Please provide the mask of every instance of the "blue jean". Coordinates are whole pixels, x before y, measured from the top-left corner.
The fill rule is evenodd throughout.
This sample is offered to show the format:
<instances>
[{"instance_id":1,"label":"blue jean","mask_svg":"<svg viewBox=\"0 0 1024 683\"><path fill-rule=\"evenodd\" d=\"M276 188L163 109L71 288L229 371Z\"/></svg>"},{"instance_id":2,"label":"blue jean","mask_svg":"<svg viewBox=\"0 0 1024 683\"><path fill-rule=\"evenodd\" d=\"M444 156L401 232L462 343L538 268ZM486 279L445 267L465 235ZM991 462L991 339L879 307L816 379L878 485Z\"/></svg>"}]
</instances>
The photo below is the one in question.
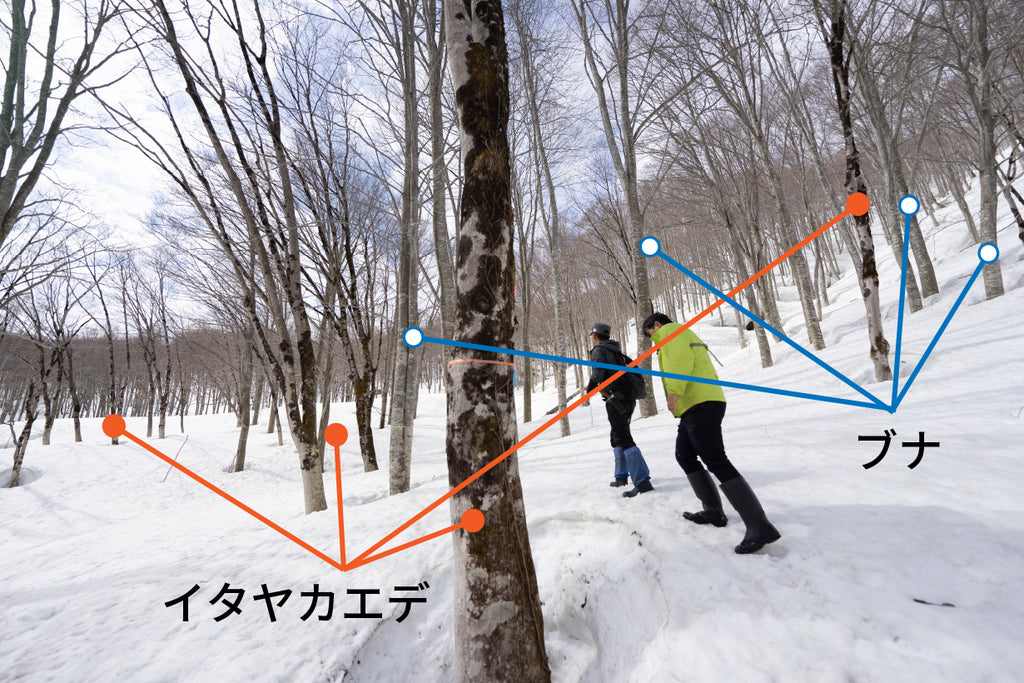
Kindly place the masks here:
<instances>
[{"instance_id":1,"label":"blue jean","mask_svg":"<svg viewBox=\"0 0 1024 683\"><path fill-rule=\"evenodd\" d=\"M628 471L626 459L623 448L617 447L613 449L614 455L614 477L617 479L624 479L628 477Z\"/></svg>"},{"instance_id":2,"label":"blue jean","mask_svg":"<svg viewBox=\"0 0 1024 683\"><path fill-rule=\"evenodd\" d=\"M639 448L635 445L624 450L624 455L628 471L634 485L635 486L650 479L650 472Z\"/></svg>"}]
</instances>

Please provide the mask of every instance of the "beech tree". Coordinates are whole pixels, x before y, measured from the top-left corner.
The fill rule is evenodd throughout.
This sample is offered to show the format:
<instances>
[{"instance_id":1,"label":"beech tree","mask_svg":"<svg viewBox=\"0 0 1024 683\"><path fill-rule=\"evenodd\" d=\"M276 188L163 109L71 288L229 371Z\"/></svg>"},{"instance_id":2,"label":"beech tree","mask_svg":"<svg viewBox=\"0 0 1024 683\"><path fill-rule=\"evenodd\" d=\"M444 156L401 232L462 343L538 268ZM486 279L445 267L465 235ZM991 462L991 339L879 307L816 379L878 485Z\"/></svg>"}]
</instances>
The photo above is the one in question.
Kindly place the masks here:
<instances>
[{"instance_id":1,"label":"beech tree","mask_svg":"<svg viewBox=\"0 0 1024 683\"><path fill-rule=\"evenodd\" d=\"M700 5L691 7L685 3L678 3L681 14L675 27L686 32L683 52L696 61L714 86L714 93L725 108L732 113L749 135L756 151L757 163L767 182L768 192L777 213L777 225L783 250L797 243L800 237L784 183L782 158L775 150L785 143L772 117L778 96L760 67L768 48L763 41L748 40L746 36L757 35L752 26L763 24L768 1L755 0L734 5ZM813 302L813 285L806 255L800 250L788 259L799 294L809 343L816 350L825 349L825 343Z\"/></svg>"},{"instance_id":2,"label":"beech tree","mask_svg":"<svg viewBox=\"0 0 1024 683\"><path fill-rule=\"evenodd\" d=\"M852 52L847 43L847 0L833 0L827 4L815 0L815 8L822 37L828 49L839 116L844 136L846 157L846 188L848 193L867 193L867 185L861 172L860 159L854 134L851 107L853 96L850 80L850 63ZM889 344L885 337L882 325L878 291L879 283L871 231L870 214L865 214L853 217L857 230L860 248L862 297L865 305L871 358L874 366L876 382L892 380L893 374L888 360Z\"/></svg>"},{"instance_id":3,"label":"beech tree","mask_svg":"<svg viewBox=\"0 0 1024 683\"><path fill-rule=\"evenodd\" d=\"M995 109L994 85L998 79L998 59L1003 48L994 43L989 19L995 14L992 0L938 0L932 14L927 20L935 26L944 40L945 49L939 59L950 66L962 81L974 123L977 146L976 166L980 183L979 235L982 242L997 243L997 151L996 128L997 113ZM987 298L994 298L1005 293L1001 266L998 260L984 266L982 273Z\"/></svg>"},{"instance_id":4,"label":"beech tree","mask_svg":"<svg viewBox=\"0 0 1024 683\"><path fill-rule=\"evenodd\" d=\"M328 25L312 20L297 27L285 61L286 100L296 137L293 167L300 192L297 199L309 228L302 231L307 260L315 266L306 270L312 281L310 289L322 307L325 325L320 338L338 339L346 365L346 376L352 387L356 406L356 420L364 471L378 470L371 422L386 321L393 287L389 281L397 221L387 214L382 183L358 167L359 152L352 137L354 98L343 72L343 51L330 47Z\"/></svg>"},{"instance_id":5,"label":"beech tree","mask_svg":"<svg viewBox=\"0 0 1024 683\"><path fill-rule=\"evenodd\" d=\"M450 483L455 488L486 467L490 468L451 497L451 514L456 523L469 508L481 510L486 521L480 532L453 532L455 580L455 666L457 681L546 681L551 679L544 644L543 622L515 452L491 467L517 440L511 359L459 348L453 351L447 374L447 455ZM458 341L505 347L513 346L513 235L510 182L511 173L507 128L509 113L508 73L503 10L499 0L445 0L450 75L455 89L464 184L459 215L460 231L456 251L456 291L455 334Z\"/></svg>"},{"instance_id":6,"label":"beech tree","mask_svg":"<svg viewBox=\"0 0 1024 683\"><path fill-rule=\"evenodd\" d=\"M552 270L555 326L554 354L565 357L567 353L566 334L566 297L561 249L564 228L561 224L553 169L554 163L552 148L556 143L551 112L566 100L556 89L556 80L568 80L566 72L557 70L555 65L568 63L565 43L558 44L552 33L553 17L543 12L543 4L526 0L513 0L508 7L518 43L518 64L523 92L522 99L528 123L527 143L530 150L530 173L534 175L541 221L546 235ZM564 363L556 363L555 374L559 411L567 406L566 367ZM559 422L562 437L571 434L567 415ZM523 380L527 397L532 389L532 378L528 376ZM524 367L529 368L527 357Z\"/></svg>"}]
</instances>

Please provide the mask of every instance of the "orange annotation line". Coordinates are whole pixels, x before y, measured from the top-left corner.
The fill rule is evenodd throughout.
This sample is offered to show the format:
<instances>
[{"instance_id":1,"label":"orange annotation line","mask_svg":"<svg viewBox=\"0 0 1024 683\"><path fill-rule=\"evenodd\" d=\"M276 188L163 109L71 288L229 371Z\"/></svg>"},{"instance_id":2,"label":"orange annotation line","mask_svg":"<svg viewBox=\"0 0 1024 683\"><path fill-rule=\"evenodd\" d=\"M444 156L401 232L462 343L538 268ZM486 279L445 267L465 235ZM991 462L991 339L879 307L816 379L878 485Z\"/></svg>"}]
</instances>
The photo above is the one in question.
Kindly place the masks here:
<instances>
[{"instance_id":1,"label":"orange annotation line","mask_svg":"<svg viewBox=\"0 0 1024 683\"><path fill-rule=\"evenodd\" d=\"M112 438L124 436L215 493L337 569L345 572L460 529L474 534L483 527L485 522L483 513L476 509L468 509L463 515L459 524L431 534L375 556L351 563L346 562L346 556L340 459L340 447L347 439L347 429L339 423L331 423L324 431L325 441L335 448L335 476L338 498L338 518L340 562L330 557L187 468L125 429L125 421L120 415L112 414L104 419L102 427L105 434Z\"/></svg>"},{"instance_id":2,"label":"orange annotation line","mask_svg":"<svg viewBox=\"0 0 1024 683\"><path fill-rule=\"evenodd\" d=\"M354 559L351 565L356 566L407 547L402 546L386 553L371 557L371 555L421 519L500 463L622 376L626 371L618 371L594 389L582 396L485 466L439 498ZM864 193L853 193L847 198L846 209L729 292L731 298L808 244L847 215L861 216L867 213L870 206L869 198ZM628 367L634 367L650 356L681 333L725 303L723 299L719 300L688 321L671 334L636 358Z\"/></svg>"},{"instance_id":3,"label":"orange annotation line","mask_svg":"<svg viewBox=\"0 0 1024 683\"><path fill-rule=\"evenodd\" d=\"M422 543L445 535L464 528L467 532L474 533L482 528L485 522L483 513L476 509L470 508L463 513L460 523L425 536L415 540L366 558L354 560L347 568L351 569L368 564L383 558L414 547Z\"/></svg>"},{"instance_id":4,"label":"orange annotation line","mask_svg":"<svg viewBox=\"0 0 1024 683\"><path fill-rule=\"evenodd\" d=\"M155 448L133 434L127 431L124 419L119 415L112 414L104 418L102 426L104 433L109 437L114 438L123 435L141 447L158 457L171 466L177 469L281 534L290 540L339 570L346 571L344 563L332 558L240 501ZM339 521L341 504L339 499Z\"/></svg>"},{"instance_id":5,"label":"orange annotation line","mask_svg":"<svg viewBox=\"0 0 1024 683\"><path fill-rule=\"evenodd\" d=\"M325 442L334 447L335 473L337 497L340 555L340 563L342 568L346 568L346 553L343 508L343 504L340 456L340 447L347 441L348 433L347 429L341 423L331 423L324 430Z\"/></svg>"}]
</instances>

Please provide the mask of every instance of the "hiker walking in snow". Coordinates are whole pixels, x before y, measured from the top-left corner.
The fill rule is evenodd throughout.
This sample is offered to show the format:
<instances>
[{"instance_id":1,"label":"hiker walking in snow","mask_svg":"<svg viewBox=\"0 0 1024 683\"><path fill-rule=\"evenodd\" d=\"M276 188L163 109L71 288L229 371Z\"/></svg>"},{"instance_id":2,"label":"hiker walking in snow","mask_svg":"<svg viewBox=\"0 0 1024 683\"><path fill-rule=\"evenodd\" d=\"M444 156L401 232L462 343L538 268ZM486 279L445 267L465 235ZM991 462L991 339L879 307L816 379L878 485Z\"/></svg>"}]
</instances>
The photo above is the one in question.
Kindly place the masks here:
<instances>
[{"instance_id":1,"label":"hiker walking in snow","mask_svg":"<svg viewBox=\"0 0 1024 683\"><path fill-rule=\"evenodd\" d=\"M675 455L697 497L703 505L703 510L695 513L684 512L684 517L698 524L711 524L720 528L727 524L720 497L708 472L713 473L720 483L720 488L746 525L745 537L734 551L741 554L752 553L782 537L769 521L754 492L726 456L721 428L726 406L721 386L667 377L663 380L669 411L679 419ZM692 330L685 329L657 351L661 372L718 380L709 356L708 348ZM643 322L643 332L657 344L679 329L682 325L672 322L664 313L654 313Z\"/></svg>"},{"instance_id":2,"label":"hiker walking in snow","mask_svg":"<svg viewBox=\"0 0 1024 683\"><path fill-rule=\"evenodd\" d=\"M614 455L614 479L609 485L614 487L627 486L628 478L632 479L634 487L623 493L623 497L631 497L653 490L649 470L640 450L633 440L630 429L631 417L636 404L628 374L621 377L601 392L605 404L611 431L610 439ZM591 333L591 361L613 365L624 365L622 352L618 341L610 339L611 327L604 323L595 323ZM613 375L615 371L605 368L592 368L587 389L588 393Z\"/></svg>"}]
</instances>

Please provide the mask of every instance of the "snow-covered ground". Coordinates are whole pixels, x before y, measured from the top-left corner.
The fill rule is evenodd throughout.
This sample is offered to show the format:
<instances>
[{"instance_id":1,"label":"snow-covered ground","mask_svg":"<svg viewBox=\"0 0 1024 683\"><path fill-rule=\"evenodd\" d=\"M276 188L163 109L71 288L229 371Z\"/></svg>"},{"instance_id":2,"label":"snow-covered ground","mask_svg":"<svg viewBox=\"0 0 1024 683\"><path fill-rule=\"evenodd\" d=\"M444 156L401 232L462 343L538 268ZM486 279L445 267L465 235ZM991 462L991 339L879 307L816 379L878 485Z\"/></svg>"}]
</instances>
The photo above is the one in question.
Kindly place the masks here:
<instances>
[{"instance_id":1,"label":"snow-covered ground","mask_svg":"<svg viewBox=\"0 0 1024 683\"><path fill-rule=\"evenodd\" d=\"M519 451L519 459L553 678L558 681L1013 681L1024 667L1024 495L1024 360L1017 334L1024 319L1022 246L1006 215L999 238L1006 296L987 302L979 279L896 413L727 389L726 446L733 461L751 483L784 538L754 556L734 555L743 527L733 511L725 529L697 527L681 516L698 505L673 457L675 423L667 413L634 422L634 435L651 468L655 491L628 501L607 485L613 470L606 421L600 403L573 412L571 438L550 429ZM444 681L452 678L452 549L446 537L342 573L175 470L130 443L111 447L95 418L84 423L85 443L73 444L70 423L59 421L49 448L33 439L18 488L0 490L0 681ZM237 434L232 416L189 417L181 462L325 553L339 555L333 462L325 473L330 509L304 516L296 455L259 427L251 433L246 472L225 474ZM341 448L347 554L354 557L446 492L443 397L423 394L415 432L412 491L389 498L386 469L366 475L352 442ZM943 291L905 319L902 378L907 379L979 261L953 206L940 211L941 228L923 220ZM774 344L775 368L761 370L756 346L741 350L734 327L718 328L716 315L695 327L723 363L723 380L856 399L856 393L791 348ZM855 278L851 272L833 287L823 326L828 346L819 356L888 403L891 383L874 383ZM899 272L890 252L877 237L887 338L895 343ZM445 504L390 544L413 540L451 524ZM886 457L872 469L863 468L882 448L857 436L897 433ZM270 620L263 589L293 592ZM233 615L219 594L224 586L245 591ZM185 436L174 433L152 445L174 456ZM795 309L787 307L787 332L806 345ZM331 415L354 431L353 406L339 404ZM930 443L918 467L909 470L921 432ZM181 604L164 605L196 587L185 623ZM557 402L551 390L533 399L540 414ZM326 592L334 592L334 614L324 621ZM143 419L128 419L129 432L145 434ZM376 436L381 460L386 460L386 429ZM680 260L684 250L663 243L666 253ZM344 617L361 611L362 602L374 618ZM519 426L522 437L544 422ZM11 449L0 449L9 469Z\"/></svg>"}]
</instances>

